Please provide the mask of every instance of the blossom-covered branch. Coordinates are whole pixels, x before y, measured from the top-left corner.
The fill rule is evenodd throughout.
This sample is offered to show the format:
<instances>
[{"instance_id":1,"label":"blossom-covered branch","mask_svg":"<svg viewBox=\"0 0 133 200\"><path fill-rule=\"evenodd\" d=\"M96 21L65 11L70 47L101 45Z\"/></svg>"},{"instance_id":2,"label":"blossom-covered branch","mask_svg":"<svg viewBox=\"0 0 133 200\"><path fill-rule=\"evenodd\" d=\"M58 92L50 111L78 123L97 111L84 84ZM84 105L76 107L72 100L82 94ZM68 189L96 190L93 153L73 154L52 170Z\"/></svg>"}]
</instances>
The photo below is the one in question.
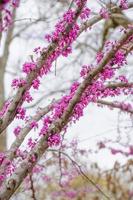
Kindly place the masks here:
<instances>
[{"instance_id":1,"label":"blossom-covered branch","mask_svg":"<svg viewBox=\"0 0 133 200\"><path fill-rule=\"evenodd\" d=\"M3 115L0 119L0 133L12 122L17 113L17 109L23 104L26 95L26 91L30 89L31 86L35 84L34 80L36 80L39 76L43 77L41 76L45 74L51 69L49 69L54 60L56 60L59 55L61 55L64 48L65 48L67 52L67 48L75 40L77 36L77 32L75 32L75 23L78 18L80 15L85 5L86 1L87 0L83 0L80 2L79 0L78 4L80 5L74 12L70 12L70 18L64 15L64 21L62 21L57 25L57 29L54 34L52 40L51 44L46 48L45 48L41 51L41 55L37 60L36 62L26 63L25 62L23 70L27 75L26 80L17 80L16 79L12 86L19 87L18 92L17 90L16 94L13 99L9 101L8 106L6 109L5 113Z\"/></svg>"},{"instance_id":2,"label":"blossom-covered branch","mask_svg":"<svg viewBox=\"0 0 133 200\"><path fill-rule=\"evenodd\" d=\"M96 102L100 105L101 105L105 106L103 105L107 106L112 109L115 108L117 108L121 110L130 114L133 114L133 109L130 103L120 102L112 102L103 100L99 100Z\"/></svg>"},{"instance_id":3,"label":"blossom-covered branch","mask_svg":"<svg viewBox=\"0 0 133 200\"><path fill-rule=\"evenodd\" d=\"M27 124L26 126L22 128L19 126L17 126L14 130L15 136L16 134L16 138L15 140L8 151L7 150L6 157L7 161L11 161L17 156L16 154L17 150L21 145L23 142L25 138L32 129L34 129L35 126L37 126L37 122L44 117L45 117L45 115L51 111L54 106L54 104L58 102L60 100L56 100L56 102L54 101L47 106L48 107L42 108L39 110L35 116L33 116L31 120L27 122ZM121 82L119 83L109 84L105 86L105 88L114 89L112 90L119 88L131 88L133 87L133 83L121 83ZM106 102L109 103L107 101L99 100L97 100L97 103L103 104L107 105L104 103L102 102ZM121 108L121 106L117 104L115 104L114 108ZM3 164L2 163L1 168L7 167ZM131 113L132 113L132 110L128 111Z\"/></svg>"},{"instance_id":4,"label":"blossom-covered branch","mask_svg":"<svg viewBox=\"0 0 133 200\"><path fill-rule=\"evenodd\" d=\"M133 30L128 30L124 33L119 42L116 42L116 43L113 47L103 58L100 62L98 66L99 67L94 68L83 77L83 81L79 84L74 85L71 87L70 96L66 96L60 101L59 102L55 107L51 121L49 127L43 128L42 130L41 137L40 139L32 149L31 151L27 156L20 164L10 177L9 179L4 181L1 187L0 196L1 198L5 199L9 199L11 196L34 166L39 159L47 149L47 148L53 144L58 144L59 142L59 133L64 129L66 130L68 122L74 122L79 119L82 115L83 109L87 106L90 101L87 91L89 92L99 77L102 78L100 75L104 71L104 67L108 69L107 65L110 64L112 68L112 62L115 63L115 60L113 60L116 54L121 47L127 43L128 43L128 40L133 33ZM57 107L62 104L61 108ZM99 94L103 96L103 93ZM79 109L77 111L77 105Z\"/></svg>"}]
</instances>

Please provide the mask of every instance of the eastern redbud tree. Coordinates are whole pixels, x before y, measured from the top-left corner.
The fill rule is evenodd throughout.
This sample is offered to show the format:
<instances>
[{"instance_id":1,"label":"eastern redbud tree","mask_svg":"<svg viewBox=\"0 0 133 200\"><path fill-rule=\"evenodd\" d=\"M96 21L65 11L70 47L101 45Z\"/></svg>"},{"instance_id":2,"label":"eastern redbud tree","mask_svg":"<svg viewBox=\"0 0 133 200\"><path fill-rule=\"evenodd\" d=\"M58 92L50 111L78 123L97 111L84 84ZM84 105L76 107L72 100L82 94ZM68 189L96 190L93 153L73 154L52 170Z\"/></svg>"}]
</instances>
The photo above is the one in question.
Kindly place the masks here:
<instances>
[{"instance_id":1,"label":"eastern redbud tree","mask_svg":"<svg viewBox=\"0 0 133 200\"><path fill-rule=\"evenodd\" d=\"M21 73L19 77L15 77L11 82L12 92L9 98L7 98L2 107L0 113L0 134L3 135L8 128L10 133L10 127L13 123L14 128L13 132L16 137L8 150L0 153L0 199L3 200L14 198L21 185L25 183L25 189L30 182L30 188L32 191L32 199L37 199L33 182L33 176L39 177L39 181L49 184L48 177L43 175L45 172L44 168L47 152L52 152L53 159L53 164L51 161L51 166L55 165L56 161L54 161L59 159L61 176L59 184L61 188L66 187L68 191L63 190L59 193L50 197L52 199L67 198L76 198L76 191L69 191L69 187L62 183L62 177L69 174L67 171L68 164L62 155L66 156L79 171L95 188L102 196L101 198L112 199L111 194L105 194L101 188L82 171L79 164L66 154L65 151L70 146L73 150L73 157L78 150L81 158L85 153L84 149L81 151L76 149L75 143L68 144L64 139L64 134L67 139L67 132L69 127L84 117L84 111L88 105L93 104L101 107L106 106L113 109L118 109L132 117L133 111L132 105L130 100L126 102L120 101L120 97L131 98L133 91L133 83L131 79L131 70L125 75L124 70L128 72L128 63L131 59L133 47L133 24L131 19L124 13L133 7L132 3L125 0L121 0L116 2L106 2L100 1L101 7L97 13L89 6L91 1L83 0L63 1L68 3L66 10L58 20L57 18L54 28L51 32L45 33L43 38L45 41L46 45L39 45L34 48L29 60L25 60L21 67ZM79 73L76 77L76 80L73 79L69 85L67 83L62 95L58 98L52 98L50 103L40 107L38 103L30 113L28 109L36 99L35 94L40 92L43 100L44 96L41 90L45 77L47 78L54 68L56 77L61 75L56 61L60 59L64 62L75 55L75 48L82 50L82 43L86 52L90 48L95 51L95 57L91 63L85 58L81 63ZM13 0L5 1L0 1L0 28L1 38L8 30L12 29L14 17L14 13L19 9L21 2ZM128 152L117 149L110 146L109 141L102 141L98 143L98 149L108 148L113 155L119 153L129 156L133 154L133 147L129 145ZM93 44L91 35L95 25L102 22L104 25L102 38L94 43L101 43L97 49ZM78 175L72 167L71 177L66 177L75 180ZM110 184L108 177L102 177L100 178ZM111 34L111 29L117 29L115 35ZM91 188L83 192L94 192ZM85 41L87 37L90 37L89 44ZM78 44L79 37L83 37ZM51 80L47 83L51 85ZM58 151L59 156L55 155ZM54 183L50 182L51 186Z\"/></svg>"}]
</instances>

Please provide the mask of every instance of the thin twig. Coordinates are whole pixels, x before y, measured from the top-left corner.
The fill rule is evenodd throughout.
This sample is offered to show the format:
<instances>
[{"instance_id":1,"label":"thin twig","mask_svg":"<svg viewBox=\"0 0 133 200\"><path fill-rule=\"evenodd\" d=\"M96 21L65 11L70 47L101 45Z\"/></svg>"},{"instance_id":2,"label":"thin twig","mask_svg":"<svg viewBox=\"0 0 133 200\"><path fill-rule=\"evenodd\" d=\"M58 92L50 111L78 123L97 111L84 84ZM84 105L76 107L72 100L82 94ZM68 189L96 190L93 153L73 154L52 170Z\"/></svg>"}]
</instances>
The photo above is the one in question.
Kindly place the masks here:
<instances>
[{"instance_id":1,"label":"thin twig","mask_svg":"<svg viewBox=\"0 0 133 200\"><path fill-rule=\"evenodd\" d=\"M35 190L33 180L33 176L31 172L29 175L31 186L32 196L33 200L37 200L35 194Z\"/></svg>"},{"instance_id":2,"label":"thin twig","mask_svg":"<svg viewBox=\"0 0 133 200\"><path fill-rule=\"evenodd\" d=\"M60 151L60 153L66 156L78 170L83 177L87 180L101 193L106 199L111 200L110 197L107 196L97 184L96 186L96 183L85 174L82 169L80 165L74 160L66 153L62 151ZM59 151L54 149L49 149L48 151L57 152Z\"/></svg>"}]
</instances>

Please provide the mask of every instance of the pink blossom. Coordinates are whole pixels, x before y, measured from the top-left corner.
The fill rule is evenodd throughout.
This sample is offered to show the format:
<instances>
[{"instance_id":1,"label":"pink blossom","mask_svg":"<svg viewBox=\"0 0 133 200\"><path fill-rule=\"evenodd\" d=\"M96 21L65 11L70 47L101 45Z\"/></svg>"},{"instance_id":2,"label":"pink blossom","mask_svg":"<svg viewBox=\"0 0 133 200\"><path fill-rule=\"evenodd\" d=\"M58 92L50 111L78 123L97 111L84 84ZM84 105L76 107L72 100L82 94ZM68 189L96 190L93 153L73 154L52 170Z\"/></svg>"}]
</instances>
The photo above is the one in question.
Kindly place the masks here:
<instances>
[{"instance_id":1,"label":"pink blossom","mask_svg":"<svg viewBox=\"0 0 133 200\"><path fill-rule=\"evenodd\" d=\"M30 124L30 128L34 128L34 129L38 128L38 123L36 121L32 121Z\"/></svg>"},{"instance_id":2,"label":"pink blossom","mask_svg":"<svg viewBox=\"0 0 133 200\"><path fill-rule=\"evenodd\" d=\"M97 63L100 63L104 55L104 53L102 52L98 52L96 56L96 59Z\"/></svg>"},{"instance_id":3,"label":"pink blossom","mask_svg":"<svg viewBox=\"0 0 133 200\"><path fill-rule=\"evenodd\" d=\"M133 155L133 146L129 146L129 155Z\"/></svg>"},{"instance_id":4,"label":"pink blossom","mask_svg":"<svg viewBox=\"0 0 133 200\"><path fill-rule=\"evenodd\" d=\"M67 57L68 55L68 54L72 53L72 48L71 47L67 47L63 52L62 50L62 56Z\"/></svg>"},{"instance_id":5,"label":"pink blossom","mask_svg":"<svg viewBox=\"0 0 133 200\"><path fill-rule=\"evenodd\" d=\"M5 179L5 175L0 174L0 187L2 183Z\"/></svg>"},{"instance_id":6,"label":"pink blossom","mask_svg":"<svg viewBox=\"0 0 133 200\"><path fill-rule=\"evenodd\" d=\"M18 119L22 119L22 121L25 117L26 113L26 109L21 107L20 106L17 110L16 118Z\"/></svg>"},{"instance_id":7,"label":"pink blossom","mask_svg":"<svg viewBox=\"0 0 133 200\"><path fill-rule=\"evenodd\" d=\"M12 0L12 4L14 7L18 7L19 5L20 0Z\"/></svg>"},{"instance_id":8,"label":"pink blossom","mask_svg":"<svg viewBox=\"0 0 133 200\"><path fill-rule=\"evenodd\" d=\"M132 105L130 103L126 103L122 102L120 105L120 108L124 111L128 111L132 110Z\"/></svg>"},{"instance_id":9,"label":"pink blossom","mask_svg":"<svg viewBox=\"0 0 133 200\"><path fill-rule=\"evenodd\" d=\"M77 5L79 8L82 4L83 2L84 4L88 1L86 0L74 0L74 1Z\"/></svg>"},{"instance_id":10,"label":"pink blossom","mask_svg":"<svg viewBox=\"0 0 133 200\"><path fill-rule=\"evenodd\" d=\"M39 174L43 171L43 167L41 166L35 166L32 171L33 171L33 173Z\"/></svg>"},{"instance_id":11,"label":"pink blossom","mask_svg":"<svg viewBox=\"0 0 133 200\"><path fill-rule=\"evenodd\" d=\"M22 79L16 79L18 78L14 79L13 80L11 85L14 89L22 87L26 84L26 81Z\"/></svg>"},{"instance_id":12,"label":"pink blossom","mask_svg":"<svg viewBox=\"0 0 133 200\"><path fill-rule=\"evenodd\" d=\"M121 82L128 83L128 82L127 78L123 75L120 75L118 78Z\"/></svg>"},{"instance_id":13,"label":"pink blossom","mask_svg":"<svg viewBox=\"0 0 133 200\"><path fill-rule=\"evenodd\" d=\"M68 198L72 198L71 199L76 197L77 195L77 191L73 190L68 190L70 191L66 191L66 195Z\"/></svg>"},{"instance_id":14,"label":"pink blossom","mask_svg":"<svg viewBox=\"0 0 133 200\"><path fill-rule=\"evenodd\" d=\"M75 12L70 9L63 15L64 21L68 22L67 23L67 24L72 23L75 16Z\"/></svg>"},{"instance_id":15,"label":"pink blossom","mask_svg":"<svg viewBox=\"0 0 133 200\"><path fill-rule=\"evenodd\" d=\"M33 88L38 90L40 85L40 80L38 79L34 79L36 80L33 80L32 84Z\"/></svg>"},{"instance_id":16,"label":"pink blossom","mask_svg":"<svg viewBox=\"0 0 133 200\"><path fill-rule=\"evenodd\" d=\"M25 159L27 155L26 152L19 149L17 149L15 153L16 155L17 156L23 158L21 159Z\"/></svg>"},{"instance_id":17,"label":"pink blossom","mask_svg":"<svg viewBox=\"0 0 133 200\"><path fill-rule=\"evenodd\" d=\"M103 7L103 8L100 9L100 13L101 17L105 19L109 19L109 13L108 9Z\"/></svg>"},{"instance_id":18,"label":"pink blossom","mask_svg":"<svg viewBox=\"0 0 133 200\"><path fill-rule=\"evenodd\" d=\"M110 149L112 154L115 155L119 153L123 154L123 151L112 148Z\"/></svg>"},{"instance_id":19,"label":"pink blossom","mask_svg":"<svg viewBox=\"0 0 133 200\"><path fill-rule=\"evenodd\" d=\"M83 65L81 70L80 75L81 77L85 78L88 73L90 72L91 68L91 66L87 65Z\"/></svg>"},{"instance_id":20,"label":"pink blossom","mask_svg":"<svg viewBox=\"0 0 133 200\"><path fill-rule=\"evenodd\" d=\"M48 140L48 144L51 148L51 146L55 146L59 145L61 139L60 134L56 134L49 136Z\"/></svg>"},{"instance_id":21,"label":"pink blossom","mask_svg":"<svg viewBox=\"0 0 133 200\"><path fill-rule=\"evenodd\" d=\"M13 172L14 172L16 167L15 166L13 163L11 163L7 166L6 171L6 176L9 175L11 176Z\"/></svg>"},{"instance_id":22,"label":"pink blossom","mask_svg":"<svg viewBox=\"0 0 133 200\"><path fill-rule=\"evenodd\" d=\"M106 79L110 79L114 76L115 72L111 67L106 67L101 74L100 78L101 76L101 80L105 81Z\"/></svg>"},{"instance_id":23,"label":"pink blossom","mask_svg":"<svg viewBox=\"0 0 133 200\"><path fill-rule=\"evenodd\" d=\"M22 69L24 73L28 74L36 68L36 64L33 62L27 62L23 64L23 69Z\"/></svg>"},{"instance_id":24,"label":"pink blossom","mask_svg":"<svg viewBox=\"0 0 133 200\"><path fill-rule=\"evenodd\" d=\"M31 96L29 91L26 91L23 97L23 100L27 102L28 103L32 102L33 99L32 96Z\"/></svg>"},{"instance_id":25,"label":"pink blossom","mask_svg":"<svg viewBox=\"0 0 133 200\"><path fill-rule=\"evenodd\" d=\"M33 148L34 148L34 147L36 144L35 140L34 142L32 138L29 138L28 141L27 145L28 143L28 147Z\"/></svg>"},{"instance_id":26,"label":"pink blossom","mask_svg":"<svg viewBox=\"0 0 133 200\"><path fill-rule=\"evenodd\" d=\"M35 52L37 54L41 52L41 47L37 47L32 51Z\"/></svg>"},{"instance_id":27,"label":"pink blossom","mask_svg":"<svg viewBox=\"0 0 133 200\"><path fill-rule=\"evenodd\" d=\"M13 131L16 137L18 136L21 130L21 128L22 127L18 126L13 130L15 131Z\"/></svg>"},{"instance_id":28,"label":"pink blossom","mask_svg":"<svg viewBox=\"0 0 133 200\"><path fill-rule=\"evenodd\" d=\"M86 7L86 8L83 9L81 13L80 18L83 19L89 18L91 10L90 9Z\"/></svg>"},{"instance_id":29,"label":"pink blossom","mask_svg":"<svg viewBox=\"0 0 133 200\"><path fill-rule=\"evenodd\" d=\"M52 180L51 179L50 177L45 175L44 177L43 175L43 180L47 183L48 183Z\"/></svg>"},{"instance_id":30,"label":"pink blossom","mask_svg":"<svg viewBox=\"0 0 133 200\"><path fill-rule=\"evenodd\" d=\"M104 143L103 142L99 142L98 145L99 149L102 149L106 147Z\"/></svg>"},{"instance_id":31,"label":"pink blossom","mask_svg":"<svg viewBox=\"0 0 133 200\"><path fill-rule=\"evenodd\" d=\"M115 54L115 58L113 59L113 63L118 65L119 66L124 66L122 65L127 64L126 57L125 53L120 50L116 52L118 53Z\"/></svg>"},{"instance_id":32,"label":"pink blossom","mask_svg":"<svg viewBox=\"0 0 133 200\"><path fill-rule=\"evenodd\" d=\"M49 42L53 41L52 40L52 38L50 34L46 34L45 37L45 39Z\"/></svg>"},{"instance_id":33,"label":"pink blossom","mask_svg":"<svg viewBox=\"0 0 133 200\"><path fill-rule=\"evenodd\" d=\"M126 0L120 0L120 7L123 9L128 9L128 1Z\"/></svg>"},{"instance_id":34,"label":"pink blossom","mask_svg":"<svg viewBox=\"0 0 133 200\"><path fill-rule=\"evenodd\" d=\"M13 14L12 15L13 11L13 7L17 7L19 2L19 0L2 0L0 4L0 10L2 13L2 18L0 24L0 31L4 31L12 24L12 20Z\"/></svg>"},{"instance_id":35,"label":"pink blossom","mask_svg":"<svg viewBox=\"0 0 133 200\"><path fill-rule=\"evenodd\" d=\"M3 116L6 112L11 102L12 101L8 100L4 103L4 107L3 105L2 110L0 110L0 117L4 117Z\"/></svg>"}]
</instances>

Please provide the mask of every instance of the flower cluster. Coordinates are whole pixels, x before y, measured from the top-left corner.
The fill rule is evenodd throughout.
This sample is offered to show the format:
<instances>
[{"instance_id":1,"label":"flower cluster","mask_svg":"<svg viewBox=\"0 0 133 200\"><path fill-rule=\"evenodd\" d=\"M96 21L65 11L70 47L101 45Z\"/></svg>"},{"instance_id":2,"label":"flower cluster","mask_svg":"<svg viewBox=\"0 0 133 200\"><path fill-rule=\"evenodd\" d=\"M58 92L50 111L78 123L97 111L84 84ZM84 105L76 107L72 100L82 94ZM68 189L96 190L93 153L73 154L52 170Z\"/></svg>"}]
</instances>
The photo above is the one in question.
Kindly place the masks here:
<instances>
[{"instance_id":1,"label":"flower cluster","mask_svg":"<svg viewBox=\"0 0 133 200\"><path fill-rule=\"evenodd\" d=\"M113 60L113 64L117 64L119 68L119 66L124 66L122 65L127 64L126 57L125 58L125 53L124 53L120 50L118 51L117 52L114 59Z\"/></svg>"},{"instance_id":2,"label":"flower cluster","mask_svg":"<svg viewBox=\"0 0 133 200\"><path fill-rule=\"evenodd\" d=\"M129 111L133 109L132 105L130 103L126 103L123 102L119 104L118 102L119 107L120 105L121 110L125 111Z\"/></svg>"},{"instance_id":3,"label":"flower cluster","mask_svg":"<svg viewBox=\"0 0 133 200\"><path fill-rule=\"evenodd\" d=\"M2 18L0 22L0 30L1 32L5 30L11 25L13 16L12 14L13 8L11 7L16 7L14 8L18 7L19 3L19 0L2 0L0 3L0 12L2 12Z\"/></svg>"},{"instance_id":4,"label":"flower cluster","mask_svg":"<svg viewBox=\"0 0 133 200\"><path fill-rule=\"evenodd\" d=\"M21 128L22 127L18 126L14 129L14 133L16 137L18 136L21 130Z\"/></svg>"},{"instance_id":5,"label":"flower cluster","mask_svg":"<svg viewBox=\"0 0 133 200\"><path fill-rule=\"evenodd\" d=\"M48 137L48 145L51 146L56 146L60 144L61 138L60 134L56 133L58 134L50 135L52 136Z\"/></svg>"},{"instance_id":6,"label":"flower cluster","mask_svg":"<svg viewBox=\"0 0 133 200\"><path fill-rule=\"evenodd\" d=\"M87 74L91 71L92 67L89 65L83 65L81 70L80 75L82 78L85 78Z\"/></svg>"},{"instance_id":7,"label":"flower cluster","mask_svg":"<svg viewBox=\"0 0 133 200\"><path fill-rule=\"evenodd\" d=\"M109 15L110 17L108 9L103 7L103 8L100 9L100 13L101 17L105 19L109 19Z\"/></svg>"},{"instance_id":8,"label":"flower cluster","mask_svg":"<svg viewBox=\"0 0 133 200\"><path fill-rule=\"evenodd\" d=\"M0 154L0 165L1 165L6 156L5 155L2 151Z\"/></svg>"},{"instance_id":9,"label":"flower cluster","mask_svg":"<svg viewBox=\"0 0 133 200\"><path fill-rule=\"evenodd\" d=\"M126 0L120 0L120 8L125 9L129 8L128 7L128 1Z\"/></svg>"},{"instance_id":10,"label":"flower cluster","mask_svg":"<svg viewBox=\"0 0 133 200\"><path fill-rule=\"evenodd\" d=\"M27 102L28 103L32 102L33 99L32 96L31 96L29 91L27 90L24 95L23 98L23 100Z\"/></svg>"},{"instance_id":11,"label":"flower cluster","mask_svg":"<svg viewBox=\"0 0 133 200\"><path fill-rule=\"evenodd\" d=\"M45 134L48 130L48 129L52 122L52 118L50 116L46 116L43 120L43 126L41 130L40 131L39 135L45 135Z\"/></svg>"},{"instance_id":12,"label":"flower cluster","mask_svg":"<svg viewBox=\"0 0 133 200\"><path fill-rule=\"evenodd\" d=\"M124 83L128 83L128 82L127 78L123 75L121 75L118 77L118 81L119 80Z\"/></svg>"},{"instance_id":13,"label":"flower cluster","mask_svg":"<svg viewBox=\"0 0 133 200\"><path fill-rule=\"evenodd\" d=\"M91 11L89 8L85 7L82 11L80 17L82 20L88 18L89 18Z\"/></svg>"},{"instance_id":14,"label":"flower cluster","mask_svg":"<svg viewBox=\"0 0 133 200\"><path fill-rule=\"evenodd\" d=\"M14 7L18 7L19 5L20 0L12 0L12 4Z\"/></svg>"},{"instance_id":15,"label":"flower cluster","mask_svg":"<svg viewBox=\"0 0 133 200\"><path fill-rule=\"evenodd\" d=\"M125 151L120 149L110 148L112 147L109 148L112 154L114 155L118 154L118 153L123 155L127 157L130 156L132 156L133 154L133 146L129 146L128 149L128 151Z\"/></svg>"},{"instance_id":16,"label":"flower cluster","mask_svg":"<svg viewBox=\"0 0 133 200\"><path fill-rule=\"evenodd\" d=\"M6 157L4 153L0 153L0 165L4 165L5 167L4 166L4 171L2 171L2 173L0 175L0 187L2 183L6 178L7 177L8 177L14 172L15 168L15 166L13 162L12 162L8 159Z\"/></svg>"},{"instance_id":17,"label":"flower cluster","mask_svg":"<svg viewBox=\"0 0 133 200\"><path fill-rule=\"evenodd\" d=\"M40 47L36 47L33 51L36 55L37 54L41 53L41 47L39 46Z\"/></svg>"},{"instance_id":18,"label":"flower cluster","mask_svg":"<svg viewBox=\"0 0 133 200\"><path fill-rule=\"evenodd\" d=\"M36 64L33 62L27 62L23 64L23 67L22 71L27 74L28 74L36 68Z\"/></svg>"},{"instance_id":19,"label":"flower cluster","mask_svg":"<svg viewBox=\"0 0 133 200\"><path fill-rule=\"evenodd\" d=\"M11 5L14 5L12 6L17 7L19 4L19 0L2 0L0 3L1 4L1 8L3 8L7 5L5 4L11 3Z\"/></svg>"},{"instance_id":20,"label":"flower cluster","mask_svg":"<svg viewBox=\"0 0 133 200\"><path fill-rule=\"evenodd\" d=\"M97 63L101 63L99 62L103 59L104 53L103 52L98 52L96 56L96 59Z\"/></svg>"},{"instance_id":21,"label":"flower cluster","mask_svg":"<svg viewBox=\"0 0 133 200\"><path fill-rule=\"evenodd\" d=\"M0 118L2 118L4 114L5 114L8 109L9 106L11 102L12 101L8 100L4 103L4 105L1 111L0 112Z\"/></svg>"},{"instance_id":22,"label":"flower cluster","mask_svg":"<svg viewBox=\"0 0 133 200\"><path fill-rule=\"evenodd\" d=\"M3 32L1 31L6 30L7 27L11 25L12 21L12 12L4 7L2 10L3 14L2 22L0 22L0 31Z\"/></svg>"},{"instance_id":23,"label":"flower cluster","mask_svg":"<svg viewBox=\"0 0 133 200\"><path fill-rule=\"evenodd\" d=\"M74 0L74 1L78 7L81 7L84 2L84 4L88 1L86 0Z\"/></svg>"},{"instance_id":24,"label":"flower cluster","mask_svg":"<svg viewBox=\"0 0 133 200\"><path fill-rule=\"evenodd\" d=\"M21 119L24 120L25 118L26 113L26 109L21 107L20 106L17 110L17 114L16 117L17 119Z\"/></svg>"},{"instance_id":25,"label":"flower cluster","mask_svg":"<svg viewBox=\"0 0 133 200\"><path fill-rule=\"evenodd\" d=\"M34 148L35 144L36 146L36 141L35 141L31 138L29 138L28 141L28 147L30 148Z\"/></svg>"},{"instance_id":26,"label":"flower cluster","mask_svg":"<svg viewBox=\"0 0 133 200\"><path fill-rule=\"evenodd\" d=\"M36 121L32 121L30 124L30 128L32 129L33 127L34 129L38 128L38 123Z\"/></svg>"},{"instance_id":27,"label":"flower cluster","mask_svg":"<svg viewBox=\"0 0 133 200\"><path fill-rule=\"evenodd\" d=\"M17 78L13 79L13 80L11 85L13 89L16 89L22 87L26 84L26 81L24 79L20 79Z\"/></svg>"}]
</instances>

